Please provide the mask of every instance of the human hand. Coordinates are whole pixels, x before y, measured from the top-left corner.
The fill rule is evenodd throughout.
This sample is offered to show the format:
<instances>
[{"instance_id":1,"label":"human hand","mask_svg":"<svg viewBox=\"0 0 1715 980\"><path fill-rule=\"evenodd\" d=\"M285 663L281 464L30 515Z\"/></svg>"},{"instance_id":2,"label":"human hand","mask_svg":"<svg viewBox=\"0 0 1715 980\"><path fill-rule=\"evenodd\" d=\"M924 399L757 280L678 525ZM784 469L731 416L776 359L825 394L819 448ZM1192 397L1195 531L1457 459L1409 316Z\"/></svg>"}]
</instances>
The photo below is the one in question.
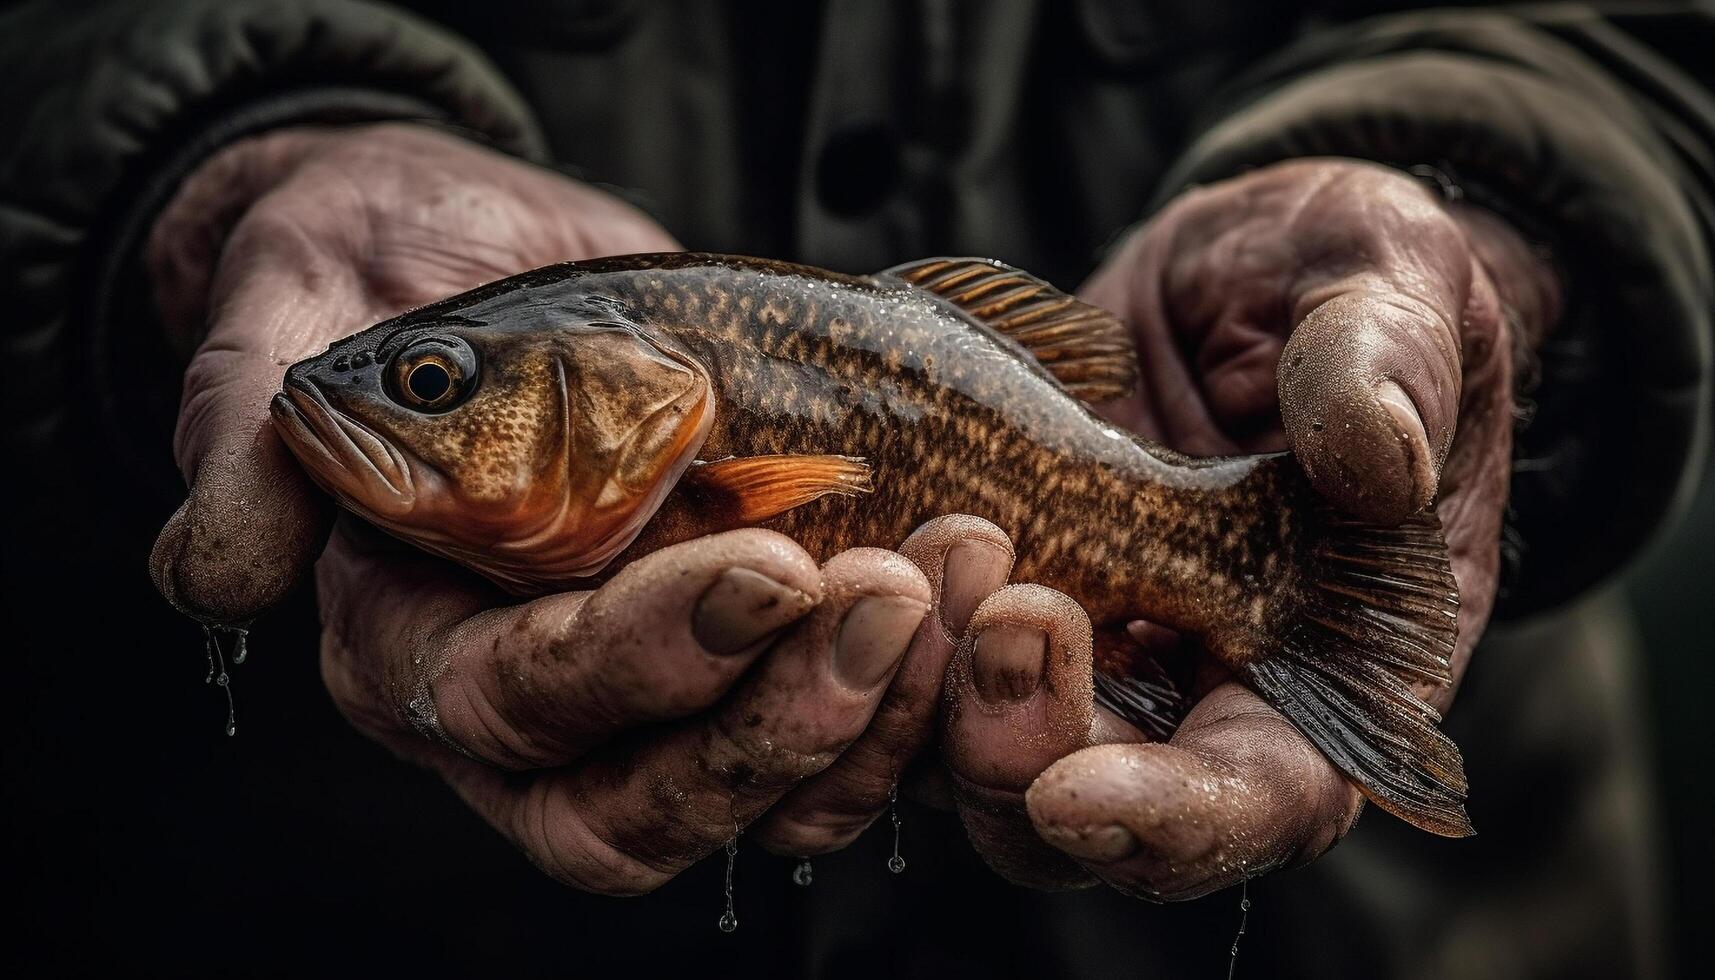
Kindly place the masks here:
<instances>
[{"instance_id":1,"label":"human hand","mask_svg":"<svg viewBox=\"0 0 1715 980\"><path fill-rule=\"evenodd\" d=\"M1444 527L1462 600L1452 676L1460 679L1493 606L1511 452L1514 350L1530 351L1558 315L1560 291L1550 268L1503 221L1475 208L1445 205L1416 180L1386 168L1342 159L1289 162L1185 193L1126 241L1080 291L1083 299L1120 313L1136 332L1144 381L1137 396L1103 408L1108 417L1182 452L1208 456L1292 449L1320 492L1356 516L1396 521L1434 502ZM1140 744L1143 736L1089 703L1090 625L1069 599L1044 589L1014 586L995 594L979 608L949 674L945 752L974 844L1003 875L1039 886L1069 886L1097 879L1154 900L1196 897L1259 873L1317 857L1348 831L1361 808L1361 794L1295 728L1251 691L1204 665L1193 707L1168 744ZM1132 636L1148 647L1179 642L1161 627L1136 623ZM1444 711L1455 691L1424 688L1418 693Z\"/></svg>"},{"instance_id":2,"label":"human hand","mask_svg":"<svg viewBox=\"0 0 1715 980\"><path fill-rule=\"evenodd\" d=\"M675 241L648 217L605 193L431 128L391 124L337 129L286 129L238 141L195 170L157 221L144 254L168 337L189 360L173 450L191 492L157 539L150 563L155 584L176 607L205 623L242 624L274 603L307 573L328 535L334 509L304 474L271 427L269 405L289 364L388 315L539 265L615 253L675 250Z\"/></svg>"},{"instance_id":3,"label":"human hand","mask_svg":"<svg viewBox=\"0 0 1715 980\"><path fill-rule=\"evenodd\" d=\"M338 529L317 568L324 677L339 709L361 730L399 754L436 770L478 812L549 874L574 886L609 895L651 891L743 830L746 839L778 853L810 856L844 847L884 811L906 765L931 738L947 659L976 602L1004 581L1012 556L1003 536L984 522L954 517L929 523L894 552L855 548L820 565L783 535L745 529L695 540L639 558L596 591L553 595L509 607L487 582L355 525Z\"/></svg>"},{"instance_id":4,"label":"human hand","mask_svg":"<svg viewBox=\"0 0 1715 980\"><path fill-rule=\"evenodd\" d=\"M981 597L1003 582L1011 555L998 531L940 520L891 551L851 551L820 566L780 536L753 530L696 541L640 560L597 591L551 596L518 606L469 573L388 542L354 522L337 532L318 566L324 676L337 704L362 731L446 776L470 804L558 878L595 891L646 892L744 827L752 839L783 853L813 855L845 845L882 812L905 766L930 739L951 641ZM192 495L161 534L151 565L164 595L204 622L241 622L275 601L322 548L332 513L269 428L267 406L289 364L384 316L529 267L609 253L675 249L672 238L637 212L601 193L433 131L407 126L281 132L239 143L202 166L157 222L147 255L167 329L191 359L176 446ZM912 639L932 597L935 627ZM958 557L978 547L983 562Z\"/></svg>"}]
</instances>

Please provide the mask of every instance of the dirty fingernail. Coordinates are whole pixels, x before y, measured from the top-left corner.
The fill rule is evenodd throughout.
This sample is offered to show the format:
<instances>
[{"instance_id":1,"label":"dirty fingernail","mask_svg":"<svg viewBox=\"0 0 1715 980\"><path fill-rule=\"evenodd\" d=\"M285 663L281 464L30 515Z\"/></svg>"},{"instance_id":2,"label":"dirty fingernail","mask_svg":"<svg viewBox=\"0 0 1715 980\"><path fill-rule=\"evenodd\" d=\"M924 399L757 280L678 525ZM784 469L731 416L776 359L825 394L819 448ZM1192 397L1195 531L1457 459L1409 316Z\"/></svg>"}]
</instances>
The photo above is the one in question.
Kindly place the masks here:
<instances>
[{"instance_id":1,"label":"dirty fingernail","mask_svg":"<svg viewBox=\"0 0 1715 980\"><path fill-rule=\"evenodd\" d=\"M1014 626L996 626L984 631L977 637L972 657L972 677L978 696L986 702L993 704L1022 700L1036 691L1044 672L1047 652L1047 635L1040 629Z\"/></svg>"},{"instance_id":2,"label":"dirty fingernail","mask_svg":"<svg viewBox=\"0 0 1715 980\"><path fill-rule=\"evenodd\" d=\"M903 596L864 597L849 610L840 628L834 651L834 673L847 687L860 690L868 689L881 681L900 660L927 611L926 603Z\"/></svg>"},{"instance_id":3,"label":"dirty fingernail","mask_svg":"<svg viewBox=\"0 0 1715 980\"><path fill-rule=\"evenodd\" d=\"M944 560L940 587L939 616L948 635L955 639L961 637L975 609L991 593L1005 585L1012 561L1007 551L992 543L978 539L960 541L949 549Z\"/></svg>"},{"instance_id":4,"label":"dirty fingernail","mask_svg":"<svg viewBox=\"0 0 1715 980\"><path fill-rule=\"evenodd\" d=\"M1116 863L1132 856L1139 850L1139 841L1127 828L1117 825L1108 825L1078 828L1057 824L1043 824L1036 828L1043 839L1060 850L1080 860L1101 864Z\"/></svg>"},{"instance_id":5,"label":"dirty fingernail","mask_svg":"<svg viewBox=\"0 0 1715 980\"><path fill-rule=\"evenodd\" d=\"M1430 446L1423 421L1415 405L1402 386L1390 379L1384 379L1375 388L1376 397L1392 420L1400 440L1399 448L1403 467L1402 475L1408 482L1401 490L1409 508L1415 509L1426 505L1432 495L1436 480L1432 458L1436 451Z\"/></svg>"},{"instance_id":6,"label":"dirty fingernail","mask_svg":"<svg viewBox=\"0 0 1715 980\"><path fill-rule=\"evenodd\" d=\"M692 613L692 635L706 651L722 655L738 653L750 647L769 634L800 618L816 604L812 597L758 572L744 568L732 568L724 572L703 594Z\"/></svg>"}]
</instances>

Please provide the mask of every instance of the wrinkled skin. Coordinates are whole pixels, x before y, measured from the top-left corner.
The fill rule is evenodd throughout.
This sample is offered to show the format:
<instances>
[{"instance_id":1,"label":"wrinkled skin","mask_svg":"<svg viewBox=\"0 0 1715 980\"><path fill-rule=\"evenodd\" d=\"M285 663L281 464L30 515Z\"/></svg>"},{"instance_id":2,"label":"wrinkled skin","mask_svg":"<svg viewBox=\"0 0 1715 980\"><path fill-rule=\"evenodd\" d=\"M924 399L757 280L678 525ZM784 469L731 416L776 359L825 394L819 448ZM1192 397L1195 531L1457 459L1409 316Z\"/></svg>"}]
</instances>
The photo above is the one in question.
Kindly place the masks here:
<instances>
[{"instance_id":1,"label":"wrinkled skin","mask_svg":"<svg viewBox=\"0 0 1715 980\"><path fill-rule=\"evenodd\" d=\"M1549 265L1495 217L1465 206L1448 207L1406 174L1348 161L1305 159L1186 193L1126 240L1080 291L1083 298L1123 314L1138 339L1145 383L1137 397L1105 408L1109 417L1185 453L1216 454L1293 449L1321 492L1351 512L1379 520L1397 519L1437 499L1463 601L1452 675L1460 679L1492 609L1510 461L1515 349L1529 351L1558 314L1559 290ZM997 870L1016 881L1047 887L1102 881L1153 900L1190 898L1321 854L1351 828L1363 802L1356 789L1285 720L1246 688L1205 669L1200 699L1169 744L1123 744L1130 732L1074 694L1071 680L1089 669L1089 626L1063 596L1033 586L997 592L978 609L949 676L945 752L974 842ZM1147 646L1174 647L1172 633L1140 622L1130 632ZM1454 690L1421 692L1444 711Z\"/></svg>"},{"instance_id":2,"label":"wrinkled skin","mask_svg":"<svg viewBox=\"0 0 1715 980\"><path fill-rule=\"evenodd\" d=\"M605 194L426 129L385 125L334 131L287 130L237 143L199 169L158 222L147 255L167 329L191 360L175 449L192 491L160 536L150 567L168 600L204 621L242 622L273 603L315 563L325 682L342 712L371 737L435 771L547 872L575 886L615 895L650 890L723 844L736 828L781 854L819 854L845 845L883 811L889 792L942 726L943 754L972 842L1008 878L1048 887L1089 882L1092 874L1147 897L1194 896L1249 872L1318 855L1352 823L1359 797L1290 726L1240 687L1215 682L1170 747L1137 745L1139 734L1066 693L1089 667L1089 625L1070 600L1034 585L1004 588L1014 553L1003 533L978 519L953 516L926 525L893 552L857 548L818 566L794 542L764 531L735 531L653 553L598 589L515 604L475 577L350 524L328 536L332 513L267 426L268 404L288 364L385 316L491 279L555 261L677 247L661 228ZM1084 291L1134 324L1145 352L1146 393L1114 417L1193 453L1312 446L1297 419L1397 450L1363 473L1321 466L1318 486L1359 511L1388 514L1430 497L1437 479L1467 601L1461 668L1490 603L1511 416L1502 303L1528 331L1552 318L1552 280L1509 231L1477 213L1452 217L1404 176L1333 161L1277 167L1186 196L1127 242ZM1398 376L1410 408L1364 401L1381 363ZM1273 371L1283 345L1306 352L1300 384L1282 383L1278 422ZM1419 390L1414 371L1463 384Z\"/></svg>"},{"instance_id":3,"label":"wrinkled skin","mask_svg":"<svg viewBox=\"0 0 1715 980\"><path fill-rule=\"evenodd\" d=\"M598 591L552 595L520 606L471 574L347 523L328 537L334 511L306 479L268 423L268 406L289 364L385 316L531 267L603 254L672 250L678 245L645 216L601 192L428 129L386 125L342 130L285 130L235 144L199 168L156 223L146 256L169 334L190 357L175 450L192 491L160 535L150 564L167 599L204 622L243 622L274 603L315 563L324 679L340 710L367 735L440 773L470 804L552 876L584 889L617 894L653 889L745 827L748 837L784 853L817 854L845 845L881 813L905 765L929 743L944 670L965 618L1004 578L1012 552L992 527L955 519L926 526L896 553L862 548L817 564L791 540L758 529L710 537L639 560Z\"/></svg>"}]
</instances>

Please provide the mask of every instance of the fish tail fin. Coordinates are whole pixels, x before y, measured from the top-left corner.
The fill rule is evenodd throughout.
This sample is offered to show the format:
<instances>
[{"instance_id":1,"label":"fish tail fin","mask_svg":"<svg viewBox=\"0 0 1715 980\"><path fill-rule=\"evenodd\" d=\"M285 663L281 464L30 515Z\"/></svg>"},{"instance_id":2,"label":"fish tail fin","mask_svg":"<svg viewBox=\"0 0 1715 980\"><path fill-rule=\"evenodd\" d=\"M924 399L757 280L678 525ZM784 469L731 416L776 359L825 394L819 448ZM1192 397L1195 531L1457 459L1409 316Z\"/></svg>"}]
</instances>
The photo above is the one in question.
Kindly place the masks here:
<instances>
[{"instance_id":1,"label":"fish tail fin","mask_svg":"<svg viewBox=\"0 0 1715 980\"><path fill-rule=\"evenodd\" d=\"M1468 787L1459 748L1437 728L1442 716L1414 692L1412 684L1450 685L1450 660L1457 637L1458 594L1439 520L1431 510L1393 527L1350 519L1318 502L1315 519L1318 535L1309 548L1309 564L1298 620L1287 627L1276 648L1240 669L1246 684L1282 713L1378 806L1421 829L1447 837L1463 837L1475 833L1463 805Z\"/></svg>"}]
</instances>

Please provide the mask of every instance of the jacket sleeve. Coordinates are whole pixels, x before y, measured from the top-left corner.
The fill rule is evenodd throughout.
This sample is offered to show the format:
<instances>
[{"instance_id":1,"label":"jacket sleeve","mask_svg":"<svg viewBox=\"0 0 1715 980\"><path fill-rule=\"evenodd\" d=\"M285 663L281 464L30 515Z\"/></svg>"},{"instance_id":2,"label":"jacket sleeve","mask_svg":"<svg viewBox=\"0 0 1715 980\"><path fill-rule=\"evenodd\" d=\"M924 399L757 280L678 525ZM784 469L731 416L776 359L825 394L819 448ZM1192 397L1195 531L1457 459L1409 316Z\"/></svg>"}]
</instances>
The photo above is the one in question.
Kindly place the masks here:
<instances>
[{"instance_id":1,"label":"jacket sleeve","mask_svg":"<svg viewBox=\"0 0 1715 980\"><path fill-rule=\"evenodd\" d=\"M167 481L159 416L172 417L178 365L165 353L136 257L154 218L186 174L211 153L240 136L283 125L413 119L453 127L511 153L539 160L546 152L535 123L521 99L474 48L419 19L384 5L348 0L110 0L74 3L40 0L0 14L0 69L6 81L0 119L0 288L10 315L0 326L0 347L11 381L0 388L0 417L8 452L52 458L93 437L122 464Z\"/></svg>"},{"instance_id":2,"label":"jacket sleeve","mask_svg":"<svg viewBox=\"0 0 1715 980\"><path fill-rule=\"evenodd\" d=\"M1449 176L1460 194L1505 216L1554 255L1567 287L1567 317L1541 350L1539 372L1521 371L1527 418L1519 431L1499 611L1514 616L1550 608L1593 586L1635 553L1693 489L1709 418L1715 176L1714 18L1686 10L1609 17L1583 6L1555 5L1517 14L1448 11L1391 16L1313 32L1236 83L1160 189L1162 196L1291 157L1330 155L1368 159L1406 169L1432 167Z\"/></svg>"}]
</instances>

